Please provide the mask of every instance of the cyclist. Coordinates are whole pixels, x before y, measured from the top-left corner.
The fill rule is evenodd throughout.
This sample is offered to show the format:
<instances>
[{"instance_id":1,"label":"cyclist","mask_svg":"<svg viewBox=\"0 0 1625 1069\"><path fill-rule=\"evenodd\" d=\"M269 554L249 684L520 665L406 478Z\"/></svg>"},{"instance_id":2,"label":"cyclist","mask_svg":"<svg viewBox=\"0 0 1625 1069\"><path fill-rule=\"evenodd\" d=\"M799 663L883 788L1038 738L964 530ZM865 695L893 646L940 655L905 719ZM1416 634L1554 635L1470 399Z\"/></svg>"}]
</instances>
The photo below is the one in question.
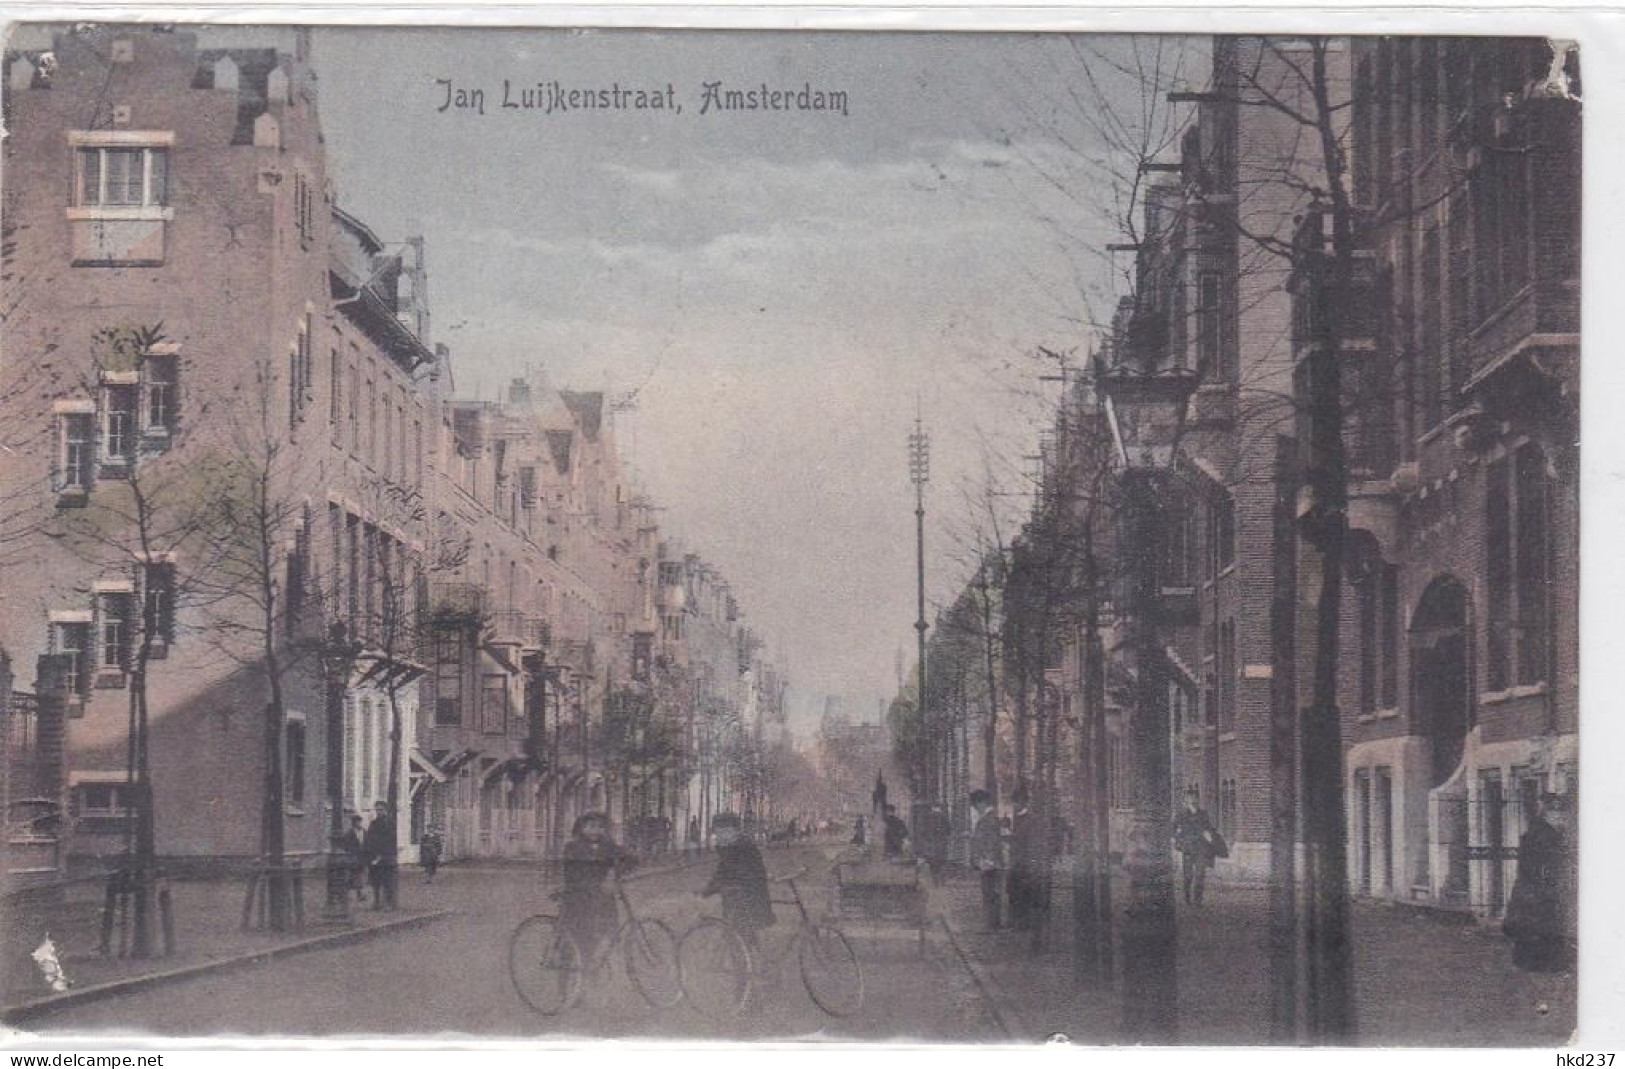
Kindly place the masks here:
<instances>
[{"instance_id":1,"label":"cyclist","mask_svg":"<svg viewBox=\"0 0 1625 1069\"><path fill-rule=\"evenodd\" d=\"M575 941L587 963L593 961L600 942L613 936L619 920L617 897L607 883L612 873L633 868L637 860L610 838L607 818L603 813L589 812L578 817L572 829L572 837L565 847L563 868L564 884L561 903L561 925Z\"/></svg>"},{"instance_id":2,"label":"cyclist","mask_svg":"<svg viewBox=\"0 0 1625 1069\"><path fill-rule=\"evenodd\" d=\"M756 845L743 837L740 817L731 813L723 813L714 818L712 827L718 848L718 860L712 879L701 892L702 896L721 895L723 918L736 929L752 952L757 948L760 930L776 922L769 896L767 875L761 853Z\"/></svg>"}]
</instances>

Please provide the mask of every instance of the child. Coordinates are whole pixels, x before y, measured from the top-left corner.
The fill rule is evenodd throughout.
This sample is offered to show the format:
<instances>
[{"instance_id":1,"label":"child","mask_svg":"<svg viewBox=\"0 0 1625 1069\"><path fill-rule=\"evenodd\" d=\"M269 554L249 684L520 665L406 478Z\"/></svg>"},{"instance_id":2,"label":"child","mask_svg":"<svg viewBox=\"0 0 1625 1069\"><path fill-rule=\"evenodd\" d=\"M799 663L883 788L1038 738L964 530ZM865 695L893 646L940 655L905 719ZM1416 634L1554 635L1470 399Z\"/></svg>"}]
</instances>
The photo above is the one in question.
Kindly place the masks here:
<instances>
[{"instance_id":1,"label":"child","mask_svg":"<svg viewBox=\"0 0 1625 1069\"><path fill-rule=\"evenodd\" d=\"M610 838L607 818L600 812L582 814L575 822L571 839L565 848L563 869L564 883L561 905L561 923L575 940L586 962L591 962L599 942L613 935L619 920L617 897L606 882L615 870L632 868L636 860Z\"/></svg>"},{"instance_id":2,"label":"child","mask_svg":"<svg viewBox=\"0 0 1625 1069\"><path fill-rule=\"evenodd\" d=\"M718 847L718 862L711 880L701 893L702 897L721 894L724 919L738 931L750 949L756 950L760 931L775 922L769 895L765 866L759 848L741 836L741 823L738 815L723 813L713 820L713 831Z\"/></svg>"}]
</instances>

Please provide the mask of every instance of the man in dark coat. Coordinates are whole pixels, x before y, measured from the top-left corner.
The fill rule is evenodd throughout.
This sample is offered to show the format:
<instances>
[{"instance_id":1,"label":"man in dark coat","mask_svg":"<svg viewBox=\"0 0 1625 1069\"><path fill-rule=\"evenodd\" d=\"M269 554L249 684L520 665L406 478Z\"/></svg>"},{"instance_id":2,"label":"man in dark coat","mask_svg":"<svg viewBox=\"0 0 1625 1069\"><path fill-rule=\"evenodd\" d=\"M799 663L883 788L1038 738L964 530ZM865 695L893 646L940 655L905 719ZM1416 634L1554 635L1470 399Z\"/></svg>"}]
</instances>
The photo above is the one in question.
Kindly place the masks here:
<instances>
[{"instance_id":1,"label":"man in dark coat","mask_svg":"<svg viewBox=\"0 0 1625 1069\"><path fill-rule=\"evenodd\" d=\"M375 804L375 815L364 836L363 848L369 864L369 877L373 892L373 909L394 908L396 904L397 846L394 821L385 802Z\"/></svg>"},{"instance_id":2,"label":"man in dark coat","mask_svg":"<svg viewBox=\"0 0 1625 1069\"><path fill-rule=\"evenodd\" d=\"M1174 843L1182 857L1183 892L1186 905L1202 905L1208 868L1212 867L1219 852L1220 836L1209 815L1201 806L1199 792L1192 788L1187 792L1185 809L1176 818L1174 829Z\"/></svg>"},{"instance_id":3,"label":"man in dark coat","mask_svg":"<svg viewBox=\"0 0 1625 1069\"><path fill-rule=\"evenodd\" d=\"M1519 969L1532 972L1560 972L1572 968L1575 956L1574 933L1570 923L1577 889L1574 854L1570 846L1567 798L1549 793L1539 800L1534 816L1519 842L1516 878L1503 921L1503 932L1513 941L1513 962Z\"/></svg>"},{"instance_id":4,"label":"man in dark coat","mask_svg":"<svg viewBox=\"0 0 1625 1069\"><path fill-rule=\"evenodd\" d=\"M882 773L877 773L877 779L872 794L872 807L875 814L883 817L887 810L888 798L888 789Z\"/></svg>"},{"instance_id":5,"label":"man in dark coat","mask_svg":"<svg viewBox=\"0 0 1625 1069\"><path fill-rule=\"evenodd\" d=\"M1048 836L1043 833L1039 816L1029 808L1030 797L1026 787L1018 787L1012 796L1015 812L1012 824L1010 869L1007 884L1011 918L1014 926L1019 930L1037 933L1041 926L1044 898L1044 873L1048 863Z\"/></svg>"},{"instance_id":6,"label":"man in dark coat","mask_svg":"<svg viewBox=\"0 0 1625 1069\"><path fill-rule=\"evenodd\" d=\"M765 865L759 847L742 837L740 819L732 813L722 813L715 818L712 825L717 844L718 861L711 879L700 894L704 896L721 895L723 919L733 926L753 951L758 945L760 931L775 922L769 894Z\"/></svg>"},{"instance_id":7,"label":"man in dark coat","mask_svg":"<svg viewBox=\"0 0 1625 1069\"><path fill-rule=\"evenodd\" d=\"M972 822L968 855L969 865L979 874L985 926L990 930L1001 928L1000 889L1000 871L1002 867L1002 845L999 823L993 799L989 792L980 789L972 791L969 797Z\"/></svg>"}]
</instances>

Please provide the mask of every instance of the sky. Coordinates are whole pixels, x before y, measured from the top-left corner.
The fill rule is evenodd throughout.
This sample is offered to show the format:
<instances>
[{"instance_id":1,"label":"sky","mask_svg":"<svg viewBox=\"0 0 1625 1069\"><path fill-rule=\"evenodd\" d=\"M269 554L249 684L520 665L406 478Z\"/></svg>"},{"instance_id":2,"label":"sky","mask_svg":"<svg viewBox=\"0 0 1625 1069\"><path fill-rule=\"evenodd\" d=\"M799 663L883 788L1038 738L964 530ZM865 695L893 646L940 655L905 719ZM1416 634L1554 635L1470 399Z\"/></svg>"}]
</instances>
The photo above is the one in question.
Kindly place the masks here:
<instances>
[{"instance_id":1,"label":"sky","mask_svg":"<svg viewBox=\"0 0 1625 1069\"><path fill-rule=\"evenodd\" d=\"M1109 154L1088 111L1103 96L1133 105L1140 90L1116 70L1146 56L1145 40L1030 35L327 28L314 37L321 113L338 201L388 241L425 237L434 339L452 347L458 393L495 399L514 375L542 375L554 385L636 397L614 428L640 485L663 506L662 527L727 575L749 622L790 675L796 731L806 737L832 693L854 719L873 717L914 662L914 504L905 444L918 412L933 442L927 525L928 621L964 582L990 484L1006 524L1018 517L1040 426L1059 395L1046 349L1083 358L1116 296L1106 243L1118 238ZM500 107L502 96L556 80L566 88L670 90L675 110L543 112ZM845 112L701 111L706 83L846 93ZM443 107L456 90L483 90L484 108Z\"/></svg>"}]
</instances>

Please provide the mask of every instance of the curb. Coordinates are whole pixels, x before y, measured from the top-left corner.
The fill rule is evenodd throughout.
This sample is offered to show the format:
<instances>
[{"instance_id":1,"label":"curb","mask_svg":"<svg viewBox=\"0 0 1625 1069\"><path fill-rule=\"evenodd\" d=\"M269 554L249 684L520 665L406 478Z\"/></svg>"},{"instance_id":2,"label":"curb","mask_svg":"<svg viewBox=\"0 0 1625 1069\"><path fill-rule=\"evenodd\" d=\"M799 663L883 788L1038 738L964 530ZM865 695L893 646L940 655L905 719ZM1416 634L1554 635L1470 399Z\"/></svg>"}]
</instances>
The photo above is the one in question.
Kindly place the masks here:
<instances>
[{"instance_id":1,"label":"curb","mask_svg":"<svg viewBox=\"0 0 1625 1069\"><path fill-rule=\"evenodd\" d=\"M1002 1031L1007 1039L1017 1040L1017 1034L1007 1017L1015 1017L1014 1013L1003 1007L993 993L993 987L984 970L964 949L959 939L959 934L944 912L938 917L950 944L970 975L987 1007L995 1025Z\"/></svg>"},{"instance_id":2,"label":"curb","mask_svg":"<svg viewBox=\"0 0 1625 1069\"><path fill-rule=\"evenodd\" d=\"M65 1008L138 991L176 981L253 966L300 953L359 943L383 934L423 927L456 914L454 910L439 910L406 918L314 937L241 955L103 983L14 1005L0 1009L0 1020L11 1025Z\"/></svg>"}]
</instances>

